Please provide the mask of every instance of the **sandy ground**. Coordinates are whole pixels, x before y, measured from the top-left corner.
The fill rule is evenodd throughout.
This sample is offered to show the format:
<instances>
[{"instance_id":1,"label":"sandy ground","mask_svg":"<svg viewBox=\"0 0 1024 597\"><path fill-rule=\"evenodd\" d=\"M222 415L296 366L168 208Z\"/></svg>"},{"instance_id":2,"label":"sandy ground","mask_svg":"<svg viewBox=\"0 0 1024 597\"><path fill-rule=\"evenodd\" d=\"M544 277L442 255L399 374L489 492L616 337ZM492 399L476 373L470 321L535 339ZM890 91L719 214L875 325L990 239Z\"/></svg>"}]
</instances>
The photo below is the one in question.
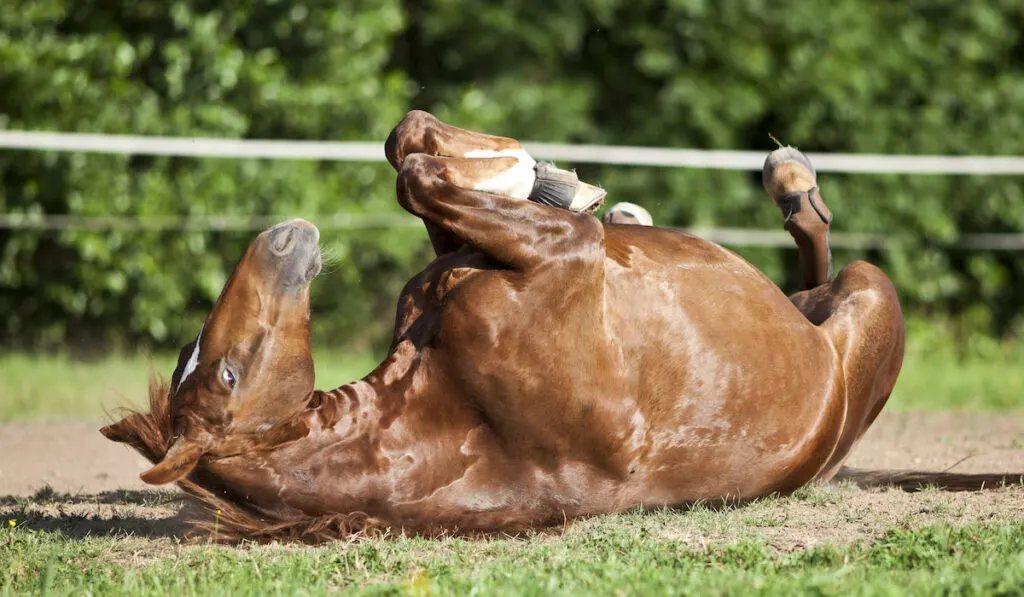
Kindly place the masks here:
<instances>
[{"instance_id":1,"label":"sandy ground","mask_svg":"<svg viewBox=\"0 0 1024 597\"><path fill-rule=\"evenodd\" d=\"M73 536L127 532L142 537L170 537L184 530L180 504L171 490L156 491L139 481L137 474L147 468L146 461L127 448L104 439L98 432L99 423L0 423L0 518L20 518L37 528L58 528ZM752 534L764 537L781 551L827 542L840 543L878 536L887 529L940 522L963 523L1024 519L1024 488L1015 487L968 494L945 494L932 491L909 495L895 490L864 491L851 487L824 487L798 499L776 500L706 516L694 511L657 532L667 538L697 545L713 540L731 540ZM864 468L906 468L968 472L1024 472L1024 413L996 414L964 413L884 413L854 452L849 464Z\"/></svg>"},{"instance_id":2,"label":"sandy ground","mask_svg":"<svg viewBox=\"0 0 1024 597\"><path fill-rule=\"evenodd\" d=\"M122 489L142 489L147 486L138 478L138 474L146 469L148 462L131 449L108 440L98 432L102 423L62 422L58 423L26 423L0 424L0 496L28 496L46 485L61 493L87 494Z\"/></svg>"},{"instance_id":3,"label":"sandy ground","mask_svg":"<svg viewBox=\"0 0 1024 597\"><path fill-rule=\"evenodd\" d=\"M1024 413L998 414L961 413L884 413L855 450L849 462L853 466L868 468L909 468L945 470L950 467L957 472L985 472L1024 471ZM43 423L0 424L0 496L28 496L47 485L58 493L91 494L117 490L147 489L137 475L147 468L148 463L129 448L106 440L98 431L101 423Z\"/></svg>"}]
</instances>

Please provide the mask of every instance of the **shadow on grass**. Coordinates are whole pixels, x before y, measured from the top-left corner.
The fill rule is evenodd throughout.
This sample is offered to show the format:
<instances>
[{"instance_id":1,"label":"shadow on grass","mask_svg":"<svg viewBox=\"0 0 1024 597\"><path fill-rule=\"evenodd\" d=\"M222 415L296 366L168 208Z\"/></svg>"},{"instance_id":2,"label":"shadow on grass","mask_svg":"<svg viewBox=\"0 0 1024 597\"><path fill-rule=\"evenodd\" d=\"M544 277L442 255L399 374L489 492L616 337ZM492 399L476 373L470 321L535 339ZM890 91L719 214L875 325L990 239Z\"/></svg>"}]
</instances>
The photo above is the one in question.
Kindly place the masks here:
<instances>
[{"instance_id":1,"label":"shadow on grass","mask_svg":"<svg viewBox=\"0 0 1024 597\"><path fill-rule=\"evenodd\" d=\"M0 520L10 520L20 528L37 531L59 532L68 538L81 539L92 537L131 536L154 538L183 538L191 527L188 521L191 517L190 509L182 494L168 491L124 490L110 491L93 494L63 494L46 487L30 497L0 496Z\"/></svg>"}]
</instances>

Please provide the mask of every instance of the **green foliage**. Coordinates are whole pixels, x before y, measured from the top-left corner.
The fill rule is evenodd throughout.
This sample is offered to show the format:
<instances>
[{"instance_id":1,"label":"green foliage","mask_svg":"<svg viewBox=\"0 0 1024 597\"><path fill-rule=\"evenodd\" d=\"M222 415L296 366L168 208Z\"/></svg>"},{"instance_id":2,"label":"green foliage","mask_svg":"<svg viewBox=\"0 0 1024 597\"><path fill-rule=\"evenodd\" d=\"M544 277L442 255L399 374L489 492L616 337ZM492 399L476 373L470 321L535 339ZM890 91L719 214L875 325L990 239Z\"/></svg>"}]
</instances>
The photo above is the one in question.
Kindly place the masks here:
<instances>
[{"instance_id":1,"label":"green foliage","mask_svg":"<svg viewBox=\"0 0 1024 597\"><path fill-rule=\"evenodd\" d=\"M425 86L416 104L458 122L522 138L562 141L726 149L773 149L768 133L810 152L853 152L1006 155L1024 154L1024 71L1020 36L1024 15L1022 3L939 0L881 3L862 0L757 2L590 0L575 3L492 5L468 11L460 0L430 0L411 4L417 11L404 38L410 75ZM909 311L955 316L971 331L1015 333L1024 296L1024 261L1019 254L957 251L943 247L967 232L1018 232L1024 225L1024 198L1019 177L821 175L824 195L836 215L835 230L889 235L904 242L881 255L841 251L838 264L865 257L883 266L897 285ZM612 201L630 200L648 207L661 225L778 228L779 216L760 188L759 176L718 171L588 167L580 171L608 187ZM793 254L759 249L740 252L787 287L793 282Z\"/></svg>"},{"instance_id":2,"label":"green foliage","mask_svg":"<svg viewBox=\"0 0 1024 597\"><path fill-rule=\"evenodd\" d=\"M122 2L33 0L22 11L0 10L0 117L8 128L238 138L335 139L383 139L405 110L405 77L385 68L394 35L402 28L404 16L398 1L303 2ZM68 231L3 233L0 237L0 316L4 337L15 343L44 346L82 339L89 348L99 341L148 340L176 344L192 337L253 233L245 232L123 232ZM138 215L273 214L284 218L322 214L396 211L393 176L386 165L7 152L0 153L0 212L21 214ZM361 323L378 319L378 296L394 293L423 247L404 231L368 231L324 237L335 274L317 285L316 307L341 315L320 330L322 335L342 339L363 331Z\"/></svg>"},{"instance_id":3,"label":"green foliage","mask_svg":"<svg viewBox=\"0 0 1024 597\"><path fill-rule=\"evenodd\" d=\"M767 133L809 151L1011 155L1024 154L1024 79L1020 31L1024 29L1024 4L1007 1L913 0L894 4L858 0L765 2L684 0L482 3L459 0L258 0L103 2L96 0L23 0L17 10L0 11L0 126L16 129L254 138L382 140L408 107L424 108L457 125L533 140L729 149L773 147ZM68 342L126 341L176 345L191 337L252 233L24 232L0 232L0 328L6 345L53 346ZM393 173L383 164L131 157L0 151L0 212L23 214L143 215L266 214L313 219L335 213L394 212ZM1024 258L1016 253L989 253L946 248L963 233L1017 231L1024 227L1024 199L1018 177L821 175L824 194L836 215L835 230L886 234L902 241L882 254L838 253L838 263L865 256L883 266L899 288L908 311L951 318L967 332L1016 335L1024 296ZM327 234L324 241L338 257L336 272L315 284L318 336L335 344L364 345L384 342L398 288L426 258L423 232L402 229ZM776 228L780 218L751 173L585 166L580 174L609 188L611 200L645 204L661 225ZM781 284L793 284L794 254L788 250L745 249L740 252Z\"/></svg>"}]
</instances>

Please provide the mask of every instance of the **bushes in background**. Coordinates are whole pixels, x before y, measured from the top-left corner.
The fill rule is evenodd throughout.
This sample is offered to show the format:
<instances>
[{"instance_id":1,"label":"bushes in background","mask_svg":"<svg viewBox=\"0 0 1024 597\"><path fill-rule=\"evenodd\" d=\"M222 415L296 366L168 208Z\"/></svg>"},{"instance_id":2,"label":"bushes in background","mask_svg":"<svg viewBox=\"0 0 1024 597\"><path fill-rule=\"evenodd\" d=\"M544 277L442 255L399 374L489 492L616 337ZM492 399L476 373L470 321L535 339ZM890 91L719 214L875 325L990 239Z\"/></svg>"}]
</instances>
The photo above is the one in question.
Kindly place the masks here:
<instances>
[{"instance_id":1,"label":"bushes in background","mask_svg":"<svg viewBox=\"0 0 1024 597\"><path fill-rule=\"evenodd\" d=\"M286 139L383 140L393 124L411 107L428 109L454 124L532 140L729 149L772 149L769 133L809 151L1007 155L1024 154L1024 4L944 0L879 3L863 0L752 2L593 0L562 4L529 0L501 4L455 0L303 1L240 0L118 1L25 0L20 11L0 11L0 126L15 129ZM0 231L0 314L4 344L21 346L177 344L193 336L251 233L182 233ZM0 151L0 213L189 215L194 214L269 214L310 218L335 213L396 211L393 174L385 164L161 158ZM836 215L835 230L887 234L902 241L882 254L838 253L837 262L868 256L892 276L910 312L955 319L967 333L1013 334L1024 302L1024 258L1017 253L990 253L947 248L963 233L1021 231L1024 219L1020 177L821 175L825 196ZM325 233L325 242L338 257L335 272L314 285L319 339L346 346L384 341L400 284L426 261L425 233L403 229ZM609 188L611 201L630 200L647 206L660 224L776 228L780 218L752 173L671 169L581 166L580 174ZM745 249L740 252L785 286L795 257L789 250Z\"/></svg>"},{"instance_id":2,"label":"bushes in background","mask_svg":"<svg viewBox=\"0 0 1024 597\"><path fill-rule=\"evenodd\" d=\"M385 68L394 38L404 25L403 8L394 0L334 2L131 2L32 0L23 12L0 11L0 117L7 128L241 138L334 139L382 139L406 110L408 85L403 73ZM79 345L88 348L145 342L175 345L193 336L253 232L0 232L0 314L5 344L36 346ZM393 174L385 164L370 164L0 152L0 211L7 213L130 215L274 214L287 217L348 212L396 211ZM367 333L361 324L376 319L380 295L393 294L423 246L406 231L364 231L324 238L335 258L334 275L319 283L316 302L328 324L322 334L340 342L381 333L382 324Z\"/></svg>"}]
</instances>

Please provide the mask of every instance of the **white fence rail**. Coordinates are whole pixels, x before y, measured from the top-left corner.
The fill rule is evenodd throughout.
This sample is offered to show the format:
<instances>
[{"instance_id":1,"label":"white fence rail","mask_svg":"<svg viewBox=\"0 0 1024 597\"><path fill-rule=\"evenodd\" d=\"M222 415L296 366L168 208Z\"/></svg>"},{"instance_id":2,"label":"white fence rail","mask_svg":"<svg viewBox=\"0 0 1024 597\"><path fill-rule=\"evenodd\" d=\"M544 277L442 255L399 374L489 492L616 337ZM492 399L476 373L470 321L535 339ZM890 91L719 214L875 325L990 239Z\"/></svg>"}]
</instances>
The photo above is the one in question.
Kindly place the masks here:
<instances>
[{"instance_id":1,"label":"white fence rail","mask_svg":"<svg viewBox=\"0 0 1024 597\"><path fill-rule=\"evenodd\" d=\"M383 143L228 139L10 131L0 131L0 149L204 157L358 161L384 161ZM529 152L537 158L570 162L657 167L682 167L739 170L760 170L767 151L700 150L644 147L558 144L533 142L523 142ZM932 174L1024 175L1024 157L892 155L864 154L819 154L808 152L818 171L827 172Z\"/></svg>"},{"instance_id":2,"label":"white fence rail","mask_svg":"<svg viewBox=\"0 0 1024 597\"><path fill-rule=\"evenodd\" d=\"M0 131L0 149L147 155L164 155L234 159L242 158L384 162L383 143L220 139L9 131ZM526 149L537 158L569 162L654 167L680 167L760 171L767 151L734 151L537 143L525 142ZM808 153L819 172L973 175L1024 175L1024 158L1014 157L833 154ZM235 216L225 215L187 218L155 217L0 214L0 229L77 230L261 230L282 219L275 216ZM792 239L784 231L723 228L684 230L728 246L793 247ZM421 226L417 218L401 215L340 214L317 217L317 226L328 231ZM971 234L947 244L966 249L1024 251L1024 234ZM884 248L902 241L886 235L834 233L831 240L836 248Z\"/></svg>"},{"instance_id":3,"label":"white fence rail","mask_svg":"<svg viewBox=\"0 0 1024 597\"><path fill-rule=\"evenodd\" d=\"M0 229L28 230L147 231L260 231L284 220L284 216L252 216L230 215L194 216L185 218L162 216L137 217L123 216L27 215L8 214L0 216ZM694 227L677 229L723 245L739 247L749 246L795 248L792 238L785 231L730 228L706 228ZM315 222L322 231L351 231L390 228L420 228L422 224L420 220L410 215L394 214L335 214L318 216ZM989 233L964 235L954 242L936 244L972 250L1008 251L1024 251L1024 234L1004 234ZM909 240L889 235L832 232L831 245L836 248L859 249L884 249Z\"/></svg>"}]
</instances>

